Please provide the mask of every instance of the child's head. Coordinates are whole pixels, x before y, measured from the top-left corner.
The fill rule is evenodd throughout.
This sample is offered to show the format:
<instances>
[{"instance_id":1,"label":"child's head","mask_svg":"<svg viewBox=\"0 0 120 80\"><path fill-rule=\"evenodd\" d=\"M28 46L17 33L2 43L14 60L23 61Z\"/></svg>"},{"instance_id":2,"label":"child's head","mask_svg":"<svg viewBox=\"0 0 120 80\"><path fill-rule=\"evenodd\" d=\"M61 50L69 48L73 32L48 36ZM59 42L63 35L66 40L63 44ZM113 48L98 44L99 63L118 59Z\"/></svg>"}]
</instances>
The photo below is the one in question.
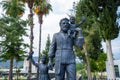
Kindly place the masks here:
<instances>
[{"instance_id":1,"label":"child's head","mask_svg":"<svg viewBox=\"0 0 120 80\"><path fill-rule=\"evenodd\" d=\"M70 17L70 22L71 24L75 24L75 17L73 16Z\"/></svg>"},{"instance_id":2,"label":"child's head","mask_svg":"<svg viewBox=\"0 0 120 80\"><path fill-rule=\"evenodd\" d=\"M45 55L43 55L41 59L41 61L42 63L46 63L47 56Z\"/></svg>"}]
</instances>

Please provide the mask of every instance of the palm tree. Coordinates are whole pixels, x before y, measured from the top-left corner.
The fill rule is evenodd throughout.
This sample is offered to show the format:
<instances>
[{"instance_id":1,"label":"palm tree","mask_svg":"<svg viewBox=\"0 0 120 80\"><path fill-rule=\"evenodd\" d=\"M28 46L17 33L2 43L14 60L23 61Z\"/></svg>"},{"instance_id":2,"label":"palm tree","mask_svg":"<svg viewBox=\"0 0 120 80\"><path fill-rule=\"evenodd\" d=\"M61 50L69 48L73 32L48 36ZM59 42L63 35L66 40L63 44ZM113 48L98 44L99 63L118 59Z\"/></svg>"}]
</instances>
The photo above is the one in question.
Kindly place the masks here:
<instances>
[{"instance_id":1,"label":"palm tree","mask_svg":"<svg viewBox=\"0 0 120 80\"><path fill-rule=\"evenodd\" d=\"M28 6L30 10L30 14L28 16L29 20L30 32L30 49L29 53L31 53L33 50L33 38L34 40L33 31L33 25L34 27L33 20L33 12L32 8L33 10L33 5L35 0L23 0L23 2L27 2ZM28 75L27 79L29 80L31 76L32 66L31 65L31 61L29 61L29 68Z\"/></svg>"},{"instance_id":2,"label":"palm tree","mask_svg":"<svg viewBox=\"0 0 120 80\"><path fill-rule=\"evenodd\" d=\"M45 15L49 14L49 12L51 9L52 11L51 6L47 0L36 0L35 3L34 11L38 16L40 26L39 33L39 46L38 59L38 64L40 61L41 47L41 32L43 20L43 15ZM39 72L37 72L37 78L39 76Z\"/></svg>"},{"instance_id":3,"label":"palm tree","mask_svg":"<svg viewBox=\"0 0 120 80\"><path fill-rule=\"evenodd\" d=\"M13 17L22 16L24 12L25 8L24 10L24 3L23 3L19 0L11 0L5 1L7 0L3 1L2 0L2 4L1 2L3 9L4 11L5 9L5 14L6 14Z\"/></svg>"}]
</instances>

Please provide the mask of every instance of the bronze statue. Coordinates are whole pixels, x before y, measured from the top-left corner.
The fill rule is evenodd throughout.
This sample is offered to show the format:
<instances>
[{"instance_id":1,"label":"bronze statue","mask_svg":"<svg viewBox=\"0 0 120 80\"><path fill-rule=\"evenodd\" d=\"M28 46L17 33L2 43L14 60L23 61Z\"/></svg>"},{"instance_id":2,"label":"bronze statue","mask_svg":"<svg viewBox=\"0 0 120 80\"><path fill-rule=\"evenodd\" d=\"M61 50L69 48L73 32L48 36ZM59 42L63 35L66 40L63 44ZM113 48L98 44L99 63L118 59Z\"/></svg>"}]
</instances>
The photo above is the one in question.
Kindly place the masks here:
<instances>
[{"instance_id":1,"label":"bronze statue","mask_svg":"<svg viewBox=\"0 0 120 80\"><path fill-rule=\"evenodd\" d=\"M37 67L39 71L39 80L50 80L49 74L48 73L49 67L47 63L46 62L47 56L45 55L43 55L41 59L41 63L35 63L35 62L32 57L32 56L34 52L30 53L30 54L27 59L28 61L30 59L33 65Z\"/></svg>"},{"instance_id":2,"label":"bronze statue","mask_svg":"<svg viewBox=\"0 0 120 80\"><path fill-rule=\"evenodd\" d=\"M79 33L80 29L81 28L77 28L80 27L85 21L85 17L83 15L82 20L82 21L77 24L75 24L75 18L76 17L72 16L70 18L70 29L68 31L68 35L71 37L75 38L77 34L78 31Z\"/></svg>"},{"instance_id":3,"label":"bronze statue","mask_svg":"<svg viewBox=\"0 0 120 80\"><path fill-rule=\"evenodd\" d=\"M76 68L75 55L73 49L73 47L74 45L79 47L81 48L84 42L84 39L82 34L82 30L79 30L78 35L79 36L77 36L73 38L74 37L69 37L68 32L68 31L70 28L69 19L65 18L61 19L59 24L60 26L60 32L54 34L53 37L52 42L50 46L49 55L49 63L47 64L52 65L52 62L51 62L54 57L55 59L55 76L56 80L64 80L65 76L65 72L67 76L67 78L69 80L76 80Z\"/></svg>"}]
</instances>

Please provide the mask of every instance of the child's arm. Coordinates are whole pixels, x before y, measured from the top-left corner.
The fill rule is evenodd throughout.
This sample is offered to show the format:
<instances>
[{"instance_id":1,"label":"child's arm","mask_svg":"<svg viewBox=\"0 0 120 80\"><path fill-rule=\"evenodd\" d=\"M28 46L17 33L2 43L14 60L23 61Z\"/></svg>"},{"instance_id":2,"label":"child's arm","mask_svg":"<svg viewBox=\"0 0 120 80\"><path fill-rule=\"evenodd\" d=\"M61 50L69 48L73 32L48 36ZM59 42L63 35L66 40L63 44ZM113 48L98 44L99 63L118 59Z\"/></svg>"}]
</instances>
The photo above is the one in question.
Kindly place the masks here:
<instances>
[{"instance_id":1,"label":"child's arm","mask_svg":"<svg viewBox=\"0 0 120 80\"><path fill-rule=\"evenodd\" d=\"M31 58L31 61L34 66L39 67L37 63L32 59L34 58Z\"/></svg>"},{"instance_id":2,"label":"child's arm","mask_svg":"<svg viewBox=\"0 0 120 80\"><path fill-rule=\"evenodd\" d=\"M39 64L35 63L35 61L34 61L32 56L34 52L32 51L29 55L27 59L28 60L30 60L34 66L38 67L38 65Z\"/></svg>"},{"instance_id":3,"label":"child's arm","mask_svg":"<svg viewBox=\"0 0 120 80\"><path fill-rule=\"evenodd\" d=\"M82 25L85 21L86 20L84 16L83 15L82 20L80 23L76 24L76 27L78 27Z\"/></svg>"}]
</instances>

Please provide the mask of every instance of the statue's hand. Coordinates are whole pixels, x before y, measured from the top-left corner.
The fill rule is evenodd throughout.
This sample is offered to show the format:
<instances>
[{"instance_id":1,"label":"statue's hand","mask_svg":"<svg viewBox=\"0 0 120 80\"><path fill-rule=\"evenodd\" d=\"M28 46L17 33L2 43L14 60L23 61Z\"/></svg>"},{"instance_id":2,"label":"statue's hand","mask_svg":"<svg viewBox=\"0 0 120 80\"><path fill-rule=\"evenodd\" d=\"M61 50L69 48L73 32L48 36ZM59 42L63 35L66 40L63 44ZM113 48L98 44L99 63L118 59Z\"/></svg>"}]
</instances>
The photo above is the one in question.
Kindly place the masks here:
<instances>
[{"instance_id":1,"label":"statue's hand","mask_svg":"<svg viewBox=\"0 0 120 80\"><path fill-rule=\"evenodd\" d=\"M84 21L86 20L84 16L82 16L82 22L86 22Z\"/></svg>"},{"instance_id":2,"label":"statue's hand","mask_svg":"<svg viewBox=\"0 0 120 80\"><path fill-rule=\"evenodd\" d=\"M33 52L29 53L29 57L28 55L27 60L31 59L34 52L32 51Z\"/></svg>"},{"instance_id":3,"label":"statue's hand","mask_svg":"<svg viewBox=\"0 0 120 80\"><path fill-rule=\"evenodd\" d=\"M51 59L49 59L48 65L50 70L53 70L53 65L51 61Z\"/></svg>"}]
</instances>

